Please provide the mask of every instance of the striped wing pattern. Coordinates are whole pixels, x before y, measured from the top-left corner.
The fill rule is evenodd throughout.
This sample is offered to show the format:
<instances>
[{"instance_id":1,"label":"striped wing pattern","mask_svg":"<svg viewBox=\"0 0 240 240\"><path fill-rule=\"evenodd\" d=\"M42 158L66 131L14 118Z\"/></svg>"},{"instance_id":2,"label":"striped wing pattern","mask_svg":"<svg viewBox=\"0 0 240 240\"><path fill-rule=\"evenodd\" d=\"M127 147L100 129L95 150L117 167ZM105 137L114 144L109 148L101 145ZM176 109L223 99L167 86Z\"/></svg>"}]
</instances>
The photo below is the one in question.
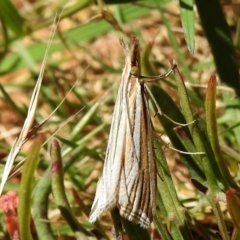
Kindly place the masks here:
<instances>
[{"instance_id":1,"label":"striped wing pattern","mask_svg":"<svg viewBox=\"0 0 240 240\"><path fill-rule=\"evenodd\" d=\"M94 222L104 212L118 207L121 216L132 222L136 223L145 228L147 228L151 222L155 211L156 179L156 170L153 146L151 121L149 111L148 102L146 96L144 83L141 83L136 71L138 68L138 42L136 38L133 38L132 43L130 47L122 43L126 55L124 68L113 115L110 133L103 170L103 174L99 181L91 211L89 221Z\"/></svg>"}]
</instances>

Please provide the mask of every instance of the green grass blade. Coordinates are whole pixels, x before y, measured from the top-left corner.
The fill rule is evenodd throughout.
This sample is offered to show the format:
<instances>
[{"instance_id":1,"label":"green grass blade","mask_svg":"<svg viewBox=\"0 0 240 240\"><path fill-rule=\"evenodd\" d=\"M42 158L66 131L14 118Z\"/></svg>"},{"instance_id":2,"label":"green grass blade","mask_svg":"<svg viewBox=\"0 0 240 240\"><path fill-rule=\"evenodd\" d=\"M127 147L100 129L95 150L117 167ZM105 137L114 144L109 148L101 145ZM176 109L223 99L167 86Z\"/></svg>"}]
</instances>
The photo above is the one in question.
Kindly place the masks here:
<instances>
[{"instance_id":1,"label":"green grass blade","mask_svg":"<svg viewBox=\"0 0 240 240\"><path fill-rule=\"evenodd\" d=\"M207 90L205 106L206 110L206 117L207 131L212 148L216 158L217 163L223 176L230 187L234 188L238 188L237 184L236 183L232 177L229 171L227 166L226 161L224 161L223 157L219 143L217 127L216 116L216 108L215 104L216 100L216 77L212 76L209 81L208 87Z\"/></svg>"},{"instance_id":2,"label":"green grass blade","mask_svg":"<svg viewBox=\"0 0 240 240\"><path fill-rule=\"evenodd\" d=\"M18 11L10 0L2 0L4 1L0 1L0 13L2 21L6 24L8 28L12 30L17 37L21 36L23 33L24 21L22 17L20 15Z\"/></svg>"},{"instance_id":3,"label":"green grass blade","mask_svg":"<svg viewBox=\"0 0 240 240\"><path fill-rule=\"evenodd\" d=\"M43 140L43 135L39 135L34 141L30 148L30 150L27 156L24 164L21 182L19 193L18 217L19 221L19 225L20 235L21 239L28 240L33 240L30 229L31 213L31 201L32 193L34 182L34 174L38 164L40 151Z\"/></svg>"},{"instance_id":4,"label":"green grass blade","mask_svg":"<svg viewBox=\"0 0 240 240\"><path fill-rule=\"evenodd\" d=\"M43 240L47 239L50 240L54 240L55 238L52 231L48 217L48 207L49 195L51 191L51 172L50 168L48 169L47 169L43 176L41 178L34 190L33 201L33 218L38 236L39 240Z\"/></svg>"},{"instance_id":5,"label":"green grass blade","mask_svg":"<svg viewBox=\"0 0 240 240\"><path fill-rule=\"evenodd\" d=\"M233 43L231 37L230 31L224 16L219 0L197 0L195 1L201 21L203 27L207 38L210 45L217 69L222 82L234 88L239 95L240 83L238 62Z\"/></svg>"},{"instance_id":6,"label":"green grass blade","mask_svg":"<svg viewBox=\"0 0 240 240\"><path fill-rule=\"evenodd\" d=\"M178 198L173 182L169 168L167 162L160 145L156 139L154 142L155 152L157 160L157 167L160 177L158 180L158 190L160 194L165 208L167 213L167 219L164 220L171 226L169 230L173 239L189 239L189 240L193 239L187 223L185 218L184 209Z\"/></svg>"},{"instance_id":7,"label":"green grass blade","mask_svg":"<svg viewBox=\"0 0 240 240\"><path fill-rule=\"evenodd\" d=\"M179 0L180 4L180 8L181 18L183 28L186 42L187 42L188 48L189 50L193 55L194 51L194 45L195 47L194 38L194 17L193 4L193 0Z\"/></svg>"},{"instance_id":8,"label":"green grass blade","mask_svg":"<svg viewBox=\"0 0 240 240\"><path fill-rule=\"evenodd\" d=\"M86 230L82 226L77 220L72 211L68 202L64 187L63 178L64 173L63 170L62 160L60 152L60 148L59 144L57 140L54 140L52 144L51 150L52 166L52 189L55 200L61 213L77 237L80 237L80 239L85 240L95 240L96 238L91 233Z\"/></svg>"}]
</instances>

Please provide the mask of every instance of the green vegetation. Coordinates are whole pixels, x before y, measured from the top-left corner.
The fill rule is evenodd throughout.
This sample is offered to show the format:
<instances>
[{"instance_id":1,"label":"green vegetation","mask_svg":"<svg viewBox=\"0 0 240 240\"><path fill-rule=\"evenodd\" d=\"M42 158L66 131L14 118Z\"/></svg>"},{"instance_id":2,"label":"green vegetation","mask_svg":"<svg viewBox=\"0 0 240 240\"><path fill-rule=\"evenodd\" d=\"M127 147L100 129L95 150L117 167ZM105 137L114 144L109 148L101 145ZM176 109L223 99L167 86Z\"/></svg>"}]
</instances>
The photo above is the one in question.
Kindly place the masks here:
<instances>
[{"instance_id":1,"label":"green vegetation","mask_svg":"<svg viewBox=\"0 0 240 240\"><path fill-rule=\"evenodd\" d=\"M0 213L0 239L37 239L41 240L62 239L110 239L114 236L120 234L123 240L128 235L129 239L214 239L235 240L240 239L240 190L239 186L240 132L240 109L239 94L240 87L238 51L239 45L239 16L237 10L237 3L220 5L219 0L189 0L173 1L167 0L119 1L109 0L104 2L87 0L73 1L15 1L5 0L0 2L0 144L1 176L10 153L15 160L9 178L4 187L0 205L4 209ZM155 104L150 104L154 133L154 143L158 172L157 208L153 223L148 230L120 218L118 212L106 213L93 225L87 221L95 194L97 183L102 171L113 109L124 63L124 56L119 41L121 37L127 43L133 35L138 38L141 46L141 63L142 75L148 76L157 75L168 70L173 58L179 67L170 76L163 80L147 84L162 112L176 122L189 124L185 127L174 124L166 118L156 113ZM48 41L51 37L54 22L58 21L56 30L50 45ZM47 46L51 47L45 59ZM11 238L14 230L18 237ZM46 61L44 66L41 73L41 63ZM17 156L11 150L14 145ZM14 142L19 135L18 141Z\"/></svg>"}]
</instances>

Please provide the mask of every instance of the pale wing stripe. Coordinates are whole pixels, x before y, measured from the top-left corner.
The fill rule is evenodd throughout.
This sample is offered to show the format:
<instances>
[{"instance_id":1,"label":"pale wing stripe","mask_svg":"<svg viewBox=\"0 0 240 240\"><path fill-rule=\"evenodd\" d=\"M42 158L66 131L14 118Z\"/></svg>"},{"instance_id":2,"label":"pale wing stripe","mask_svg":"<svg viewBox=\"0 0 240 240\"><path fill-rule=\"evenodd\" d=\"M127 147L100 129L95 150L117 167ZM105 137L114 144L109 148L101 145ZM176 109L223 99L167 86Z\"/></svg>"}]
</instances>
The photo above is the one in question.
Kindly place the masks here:
<instances>
[{"instance_id":1,"label":"pale wing stripe","mask_svg":"<svg viewBox=\"0 0 240 240\"><path fill-rule=\"evenodd\" d=\"M107 154L105 160L103 172L103 177L105 181L104 186L104 191L106 195L109 200L107 201L112 201L111 208L116 206L118 195L118 191L116 191L119 187L120 176L122 161L124 145L126 134L126 113L125 109L126 103L125 99L123 95L123 90L126 84L127 79L124 79L124 75L129 74L129 69L125 66L122 79L118 92L117 100L115 106L111 127L109 141L108 140L109 147L107 147Z\"/></svg>"},{"instance_id":2,"label":"pale wing stripe","mask_svg":"<svg viewBox=\"0 0 240 240\"><path fill-rule=\"evenodd\" d=\"M122 206L126 206L129 202L129 199L127 191L126 178L126 176L124 170L122 170L121 173L120 183L119 190L119 194L118 205Z\"/></svg>"},{"instance_id":3,"label":"pale wing stripe","mask_svg":"<svg viewBox=\"0 0 240 240\"><path fill-rule=\"evenodd\" d=\"M117 179L111 186L112 173L111 175L112 170L111 170L114 160L113 156L114 156L116 148L116 135L118 134L119 126L120 121L122 112L121 101L121 86L120 86L113 114L111 127L110 130L109 138L103 170L103 177L99 181L97 186L95 199L93 203L92 208L89 219L90 222L94 222L102 213L110 208L114 208L117 200L117 196L115 197L111 196L112 192L116 189ZM114 166L118 168L120 172L120 166ZM120 165L121 161L118 161L119 165ZM118 147L121 149L121 146ZM110 194L110 198L109 197Z\"/></svg>"},{"instance_id":4,"label":"pale wing stripe","mask_svg":"<svg viewBox=\"0 0 240 240\"><path fill-rule=\"evenodd\" d=\"M141 159L140 152L140 140L141 134L140 130L141 126L141 115L142 107L141 96L141 87L139 83L136 84L138 84L138 88L136 93L135 106L134 105L135 111L135 116L134 127L132 127L133 134L130 136L134 136L130 139L133 140L131 147L130 154L129 152L128 159L129 163L128 166L130 166L127 173L127 180L126 182L128 191L128 195L130 195L132 190L132 187L135 182L138 175L139 175L140 165L140 157Z\"/></svg>"},{"instance_id":5,"label":"pale wing stripe","mask_svg":"<svg viewBox=\"0 0 240 240\"><path fill-rule=\"evenodd\" d=\"M126 107L126 101L124 97L123 90L127 83L128 79L124 79L124 76L128 75L129 76L131 68L127 64L130 60L128 55L126 57L126 65L123 71L123 75L118 92L118 94L113 114L111 127L110 130L109 138L103 170L103 177L99 180L97 188L96 193L95 199L93 203L92 208L89 219L90 222L94 222L103 212L116 207L119 192L117 190L119 187L122 156L125 141L126 123L126 111L124 108L124 104ZM123 186L120 187L123 189Z\"/></svg>"}]
</instances>

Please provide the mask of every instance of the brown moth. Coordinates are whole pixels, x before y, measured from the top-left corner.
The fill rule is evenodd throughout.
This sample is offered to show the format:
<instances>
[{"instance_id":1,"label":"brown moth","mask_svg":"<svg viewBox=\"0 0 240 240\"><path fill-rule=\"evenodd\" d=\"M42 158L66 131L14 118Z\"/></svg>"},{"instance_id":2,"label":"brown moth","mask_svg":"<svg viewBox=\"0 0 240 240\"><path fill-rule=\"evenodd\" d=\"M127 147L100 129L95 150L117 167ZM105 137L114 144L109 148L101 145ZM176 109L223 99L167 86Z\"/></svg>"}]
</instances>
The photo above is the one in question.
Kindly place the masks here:
<instances>
[{"instance_id":1,"label":"brown moth","mask_svg":"<svg viewBox=\"0 0 240 240\"><path fill-rule=\"evenodd\" d=\"M172 69L161 75L153 77L144 77L139 74L139 44L137 38L132 38L130 46L121 41L122 46L125 54L125 64L122 75L122 78L113 114L111 127L103 170L103 174L98 183L96 194L92 207L89 220L91 222L95 222L97 218L106 211L118 208L121 216L145 228L147 228L152 221L156 206L156 176L157 174L153 144L152 128L147 97L147 90L144 82L166 77L172 70Z\"/></svg>"}]
</instances>

